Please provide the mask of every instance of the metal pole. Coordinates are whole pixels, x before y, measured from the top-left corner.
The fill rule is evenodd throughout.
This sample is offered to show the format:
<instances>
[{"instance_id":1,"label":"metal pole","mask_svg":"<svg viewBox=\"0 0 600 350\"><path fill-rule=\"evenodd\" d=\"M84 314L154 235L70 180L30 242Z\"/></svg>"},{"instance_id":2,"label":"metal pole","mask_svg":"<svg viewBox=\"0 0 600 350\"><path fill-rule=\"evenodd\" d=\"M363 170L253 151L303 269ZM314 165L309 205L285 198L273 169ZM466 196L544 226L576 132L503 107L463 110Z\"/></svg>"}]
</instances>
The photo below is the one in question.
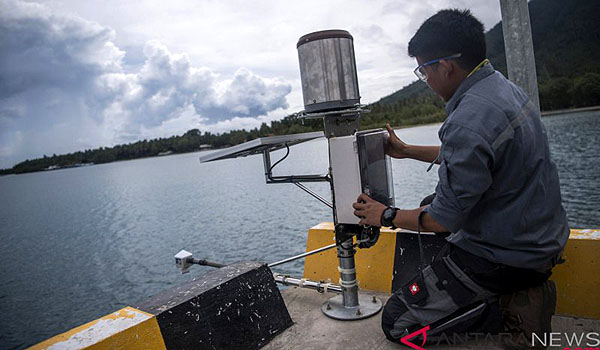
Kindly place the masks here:
<instances>
[{"instance_id":1,"label":"metal pole","mask_svg":"<svg viewBox=\"0 0 600 350\"><path fill-rule=\"evenodd\" d=\"M358 286L355 265L355 257L354 259L355 252L352 239L349 239L338 246L339 269L340 275L340 285L342 286L343 294L343 305L346 307L355 307L359 305L358 296Z\"/></svg>"},{"instance_id":2,"label":"metal pole","mask_svg":"<svg viewBox=\"0 0 600 350\"><path fill-rule=\"evenodd\" d=\"M224 264L209 261L202 259L191 259L191 263L200 265L205 266L213 267L217 268L221 268L226 266L228 265Z\"/></svg>"},{"instance_id":3,"label":"metal pole","mask_svg":"<svg viewBox=\"0 0 600 350\"><path fill-rule=\"evenodd\" d=\"M304 253L288 258L275 262L268 264L268 267L272 267L286 263L292 261L311 255L330 249L336 247L336 243L333 243L333 244L326 246Z\"/></svg>"},{"instance_id":4,"label":"metal pole","mask_svg":"<svg viewBox=\"0 0 600 350\"><path fill-rule=\"evenodd\" d=\"M331 249L336 247L336 243L334 243L329 245L307 252L294 256L275 262L268 264L269 268L296 260L318 253ZM208 266L218 268L222 268L228 265L215 262L208 261L203 259L196 259L192 258L188 259L189 263L196 264L204 266Z\"/></svg>"},{"instance_id":5,"label":"metal pole","mask_svg":"<svg viewBox=\"0 0 600 350\"><path fill-rule=\"evenodd\" d=\"M539 110L540 106L534 54L529 13L527 0L500 0L501 14L508 74L508 78L524 90Z\"/></svg>"},{"instance_id":6,"label":"metal pole","mask_svg":"<svg viewBox=\"0 0 600 350\"><path fill-rule=\"evenodd\" d=\"M276 273L274 273L273 276L276 282L287 286L288 285L296 286L302 288L314 289L320 292L327 292L342 293L342 288L338 285L327 282L319 282L287 276Z\"/></svg>"},{"instance_id":7,"label":"metal pole","mask_svg":"<svg viewBox=\"0 0 600 350\"><path fill-rule=\"evenodd\" d=\"M266 150L263 150L263 164L265 172L265 179L266 183L269 183L271 175L271 170L270 152L268 149L264 149Z\"/></svg>"}]
</instances>

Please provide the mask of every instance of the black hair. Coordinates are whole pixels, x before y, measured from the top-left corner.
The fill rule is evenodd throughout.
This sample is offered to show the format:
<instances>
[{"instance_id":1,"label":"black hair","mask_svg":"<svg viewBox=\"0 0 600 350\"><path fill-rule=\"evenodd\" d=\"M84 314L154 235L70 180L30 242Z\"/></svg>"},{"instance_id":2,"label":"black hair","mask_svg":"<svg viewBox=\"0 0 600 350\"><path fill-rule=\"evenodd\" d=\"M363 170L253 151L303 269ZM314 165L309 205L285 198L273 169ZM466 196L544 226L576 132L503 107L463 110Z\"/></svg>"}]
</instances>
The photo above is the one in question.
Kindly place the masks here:
<instances>
[{"instance_id":1,"label":"black hair","mask_svg":"<svg viewBox=\"0 0 600 350\"><path fill-rule=\"evenodd\" d=\"M408 54L412 57L420 57L425 60L430 60L456 54L461 52L461 57L456 60L460 67L466 70L471 70L486 58L486 47L483 24L471 14L470 10L447 9L440 11L425 21L420 27L410 41L408 47Z\"/></svg>"}]
</instances>

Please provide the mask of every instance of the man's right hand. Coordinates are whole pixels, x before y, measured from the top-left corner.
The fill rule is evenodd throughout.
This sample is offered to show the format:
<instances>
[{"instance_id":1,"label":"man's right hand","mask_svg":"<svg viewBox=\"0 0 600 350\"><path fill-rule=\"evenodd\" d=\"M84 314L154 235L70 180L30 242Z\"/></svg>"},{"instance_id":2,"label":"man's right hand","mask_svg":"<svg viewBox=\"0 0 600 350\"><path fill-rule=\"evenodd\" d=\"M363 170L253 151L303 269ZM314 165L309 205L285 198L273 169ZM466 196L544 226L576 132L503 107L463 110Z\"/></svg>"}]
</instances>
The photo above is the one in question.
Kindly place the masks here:
<instances>
[{"instance_id":1,"label":"man's right hand","mask_svg":"<svg viewBox=\"0 0 600 350\"><path fill-rule=\"evenodd\" d=\"M397 137L394 131L388 123L386 126L389 136L385 146L385 153L394 158L410 158L430 163L437 160L440 150L440 146L431 146L409 145Z\"/></svg>"},{"instance_id":2,"label":"man's right hand","mask_svg":"<svg viewBox=\"0 0 600 350\"><path fill-rule=\"evenodd\" d=\"M389 138L386 144L385 149L385 153L390 156L394 158L408 158L409 156L407 152L408 146L405 142L398 138L391 126L389 124L386 124L386 128L389 134Z\"/></svg>"}]
</instances>

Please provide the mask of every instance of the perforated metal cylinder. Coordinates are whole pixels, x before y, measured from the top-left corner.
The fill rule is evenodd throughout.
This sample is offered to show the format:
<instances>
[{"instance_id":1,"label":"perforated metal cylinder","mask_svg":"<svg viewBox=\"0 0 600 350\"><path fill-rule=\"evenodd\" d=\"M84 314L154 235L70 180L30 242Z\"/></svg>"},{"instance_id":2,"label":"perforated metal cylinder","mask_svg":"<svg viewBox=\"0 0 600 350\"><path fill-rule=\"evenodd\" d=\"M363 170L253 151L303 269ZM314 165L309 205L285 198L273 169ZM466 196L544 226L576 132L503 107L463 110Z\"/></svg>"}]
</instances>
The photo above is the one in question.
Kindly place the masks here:
<instances>
[{"instance_id":1,"label":"perforated metal cylinder","mask_svg":"<svg viewBox=\"0 0 600 350\"><path fill-rule=\"evenodd\" d=\"M299 59L304 105L306 112L318 112L349 108L360 102L358 83L352 36L345 30L327 30L312 33L302 36L299 40L297 46Z\"/></svg>"}]
</instances>

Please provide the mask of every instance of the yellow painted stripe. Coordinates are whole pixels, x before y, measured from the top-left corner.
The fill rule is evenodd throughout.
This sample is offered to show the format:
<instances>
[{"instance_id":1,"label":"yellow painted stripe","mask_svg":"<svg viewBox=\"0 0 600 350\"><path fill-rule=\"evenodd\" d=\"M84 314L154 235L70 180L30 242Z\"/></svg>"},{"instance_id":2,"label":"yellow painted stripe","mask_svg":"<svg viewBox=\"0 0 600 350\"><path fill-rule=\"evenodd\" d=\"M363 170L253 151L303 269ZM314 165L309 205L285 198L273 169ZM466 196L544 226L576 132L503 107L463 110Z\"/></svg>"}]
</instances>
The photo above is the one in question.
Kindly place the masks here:
<instances>
[{"instance_id":1,"label":"yellow painted stripe","mask_svg":"<svg viewBox=\"0 0 600 350\"><path fill-rule=\"evenodd\" d=\"M356 262L357 278L361 289L387 292L391 292L396 240L395 231L386 228L382 228L379 239L376 245L368 249L357 249L356 258ZM330 279L332 283L338 283L339 278L337 253L336 249L331 249L320 253L312 255L306 258L304 270L304 278L315 280L326 280ZM322 223L309 229L307 244L307 251L313 250L330 244L335 242L334 228L333 223Z\"/></svg>"},{"instance_id":2,"label":"yellow painted stripe","mask_svg":"<svg viewBox=\"0 0 600 350\"><path fill-rule=\"evenodd\" d=\"M121 349L132 349L165 350L166 348L155 316L140 310L130 307L126 307L118 311L51 338L28 349L35 350L43 350L81 349L98 350Z\"/></svg>"},{"instance_id":3,"label":"yellow painted stripe","mask_svg":"<svg viewBox=\"0 0 600 350\"><path fill-rule=\"evenodd\" d=\"M600 240L600 229L572 229L570 233L570 235L569 239L577 239L596 240Z\"/></svg>"},{"instance_id":4,"label":"yellow painted stripe","mask_svg":"<svg viewBox=\"0 0 600 350\"><path fill-rule=\"evenodd\" d=\"M600 230L595 230L571 230L571 234L564 251L563 258L566 262L555 267L551 279L557 283L557 313L574 316L600 319L600 270Z\"/></svg>"},{"instance_id":5,"label":"yellow painted stripe","mask_svg":"<svg viewBox=\"0 0 600 350\"><path fill-rule=\"evenodd\" d=\"M558 291L557 310L559 314L581 317L600 319L600 260L600 229L572 229L563 256L566 262L555 267L551 279L556 282ZM391 289L396 244L395 231L383 228L377 245L368 249L358 249L356 257L357 273L361 289L380 291L390 293ZM337 270L338 263L335 248L306 258L304 273L305 278L315 280L329 280L338 284L339 274ZM307 252L334 242L333 223L322 223L309 229L307 244Z\"/></svg>"}]
</instances>

